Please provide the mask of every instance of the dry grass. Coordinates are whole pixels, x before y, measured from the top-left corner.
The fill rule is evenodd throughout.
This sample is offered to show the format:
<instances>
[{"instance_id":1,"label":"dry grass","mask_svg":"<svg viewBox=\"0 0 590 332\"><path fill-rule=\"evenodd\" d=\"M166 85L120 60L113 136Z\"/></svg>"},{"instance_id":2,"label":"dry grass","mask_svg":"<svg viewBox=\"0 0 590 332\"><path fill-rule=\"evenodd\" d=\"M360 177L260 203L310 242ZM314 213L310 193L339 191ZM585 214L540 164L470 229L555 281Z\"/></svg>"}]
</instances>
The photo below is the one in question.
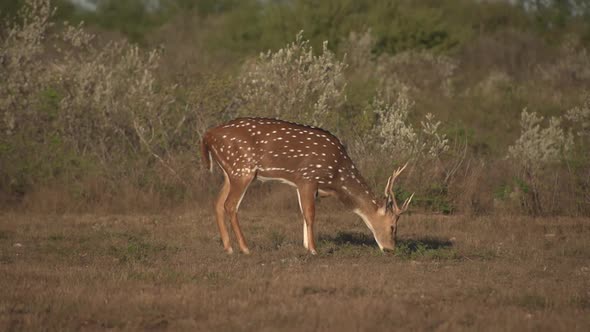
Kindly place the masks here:
<instances>
[{"instance_id":1,"label":"dry grass","mask_svg":"<svg viewBox=\"0 0 590 332\"><path fill-rule=\"evenodd\" d=\"M290 208L271 211L268 198L261 203L247 199L241 213L243 230L254 254L227 256L222 250L210 208L196 209L192 212L157 215L63 215L1 214L0 220L0 330L133 330L138 329L171 330L393 330L589 330L590 323L590 221L586 219L560 218L537 219L518 217L479 218L414 215L404 217L399 233L402 240L396 255L383 255L369 236L368 229L352 214L339 212L324 201L320 204L318 220L319 257L308 256L302 246L300 215ZM253 203L267 209L253 208Z\"/></svg>"}]
</instances>

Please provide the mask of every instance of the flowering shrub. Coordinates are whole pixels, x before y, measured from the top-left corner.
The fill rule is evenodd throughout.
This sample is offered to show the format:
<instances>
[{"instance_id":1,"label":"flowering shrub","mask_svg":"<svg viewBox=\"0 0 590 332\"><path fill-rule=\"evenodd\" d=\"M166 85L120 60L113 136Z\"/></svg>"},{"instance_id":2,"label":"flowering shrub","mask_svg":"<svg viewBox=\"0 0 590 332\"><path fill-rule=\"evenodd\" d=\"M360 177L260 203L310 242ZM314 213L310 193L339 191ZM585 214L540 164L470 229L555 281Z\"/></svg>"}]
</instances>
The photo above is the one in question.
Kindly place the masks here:
<instances>
[{"instance_id":1,"label":"flowering shrub","mask_svg":"<svg viewBox=\"0 0 590 332\"><path fill-rule=\"evenodd\" d=\"M529 113L526 109L521 112L521 135L513 145L509 147L509 157L520 163L525 169L532 172L545 165L560 161L564 156L573 146L573 138L572 134L565 131L561 128L561 119L554 117L550 119L547 127L542 129L541 124L544 118L538 115L534 112Z\"/></svg>"},{"instance_id":2,"label":"flowering shrub","mask_svg":"<svg viewBox=\"0 0 590 332\"><path fill-rule=\"evenodd\" d=\"M572 108L567 112L566 117L569 120L578 128L577 132L579 136L583 136L587 137L590 136L590 95L589 95L582 106Z\"/></svg>"},{"instance_id":3,"label":"flowering shrub","mask_svg":"<svg viewBox=\"0 0 590 332\"><path fill-rule=\"evenodd\" d=\"M438 158L449 149L448 140L445 135L439 132L440 121L435 122L434 117L431 113L427 114L421 124L421 130L414 129L412 125L408 123L408 116L414 106L414 102L409 98L407 89L401 89L392 103L387 103L378 97L373 100L372 109L376 114L378 119L374 129L377 138L381 149L388 152L388 154L398 156L404 159L414 159L423 157L433 159Z\"/></svg>"},{"instance_id":4,"label":"flowering shrub","mask_svg":"<svg viewBox=\"0 0 590 332\"><path fill-rule=\"evenodd\" d=\"M299 32L294 42L275 52L269 51L260 55L254 62L247 65L240 79L243 100L248 114L254 114L260 116L277 117L295 121L312 123L317 126L325 125L336 112L339 106L345 101L344 90L343 72L346 67L344 63L337 60L335 56L327 47L327 42L323 43L322 55L314 55L308 40L303 40L303 33Z\"/></svg>"},{"instance_id":5,"label":"flowering shrub","mask_svg":"<svg viewBox=\"0 0 590 332\"><path fill-rule=\"evenodd\" d=\"M53 12L49 0L26 0L17 20L7 25L5 37L0 45L0 111L0 153L4 164L1 181L20 191L29 185L67 174L79 178L94 168L112 174L117 168L124 174L127 166L117 161L133 159L149 161L152 157L174 172L165 159L173 144L178 144L180 130L188 114L183 108L175 107L174 86L164 88L158 85L156 75L160 57L160 51L145 51L124 41L112 41L104 45L97 45L92 34L87 33L82 26L65 25L49 36ZM195 141L199 138L186 136L182 139Z\"/></svg>"},{"instance_id":6,"label":"flowering shrub","mask_svg":"<svg viewBox=\"0 0 590 332\"><path fill-rule=\"evenodd\" d=\"M557 177L549 178L550 166L556 166L563 161L574 145L572 132L566 132L561 126L561 119L556 117L551 118L544 129L541 125L544 118L533 112L529 113L525 108L521 114L521 135L508 150L508 157L514 160L517 165L516 170L518 172L516 180L517 185L516 192L523 192L525 195L518 195L521 204L530 214L542 214L557 208L554 203L556 194L555 186L559 183Z\"/></svg>"}]
</instances>

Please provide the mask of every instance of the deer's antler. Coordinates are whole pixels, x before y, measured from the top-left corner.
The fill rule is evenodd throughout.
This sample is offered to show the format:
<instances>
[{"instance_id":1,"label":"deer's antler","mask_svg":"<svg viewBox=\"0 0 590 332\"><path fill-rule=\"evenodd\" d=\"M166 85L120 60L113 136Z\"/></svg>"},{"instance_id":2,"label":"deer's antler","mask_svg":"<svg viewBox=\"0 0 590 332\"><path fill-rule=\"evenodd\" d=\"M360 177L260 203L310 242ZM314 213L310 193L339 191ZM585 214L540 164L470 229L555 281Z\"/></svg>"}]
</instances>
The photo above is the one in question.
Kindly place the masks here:
<instances>
[{"instance_id":1,"label":"deer's antler","mask_svg":"<svg viewBox=\"0 0 590 332\"><path fill-rule=\"evenodd\" d=\"M414 193L407 199L403 203L400 209L395 198L393 187L394 183L396 179L403 171L407 167L408 163L407 162L404 166L397 169L393 172L392 176L389 177L385 189L385 194L388 203L390 202L392 206L393 210L395 214L399 215L403 213L407 210L412 199L414 195Z\"/></svg>"}]
</instances>

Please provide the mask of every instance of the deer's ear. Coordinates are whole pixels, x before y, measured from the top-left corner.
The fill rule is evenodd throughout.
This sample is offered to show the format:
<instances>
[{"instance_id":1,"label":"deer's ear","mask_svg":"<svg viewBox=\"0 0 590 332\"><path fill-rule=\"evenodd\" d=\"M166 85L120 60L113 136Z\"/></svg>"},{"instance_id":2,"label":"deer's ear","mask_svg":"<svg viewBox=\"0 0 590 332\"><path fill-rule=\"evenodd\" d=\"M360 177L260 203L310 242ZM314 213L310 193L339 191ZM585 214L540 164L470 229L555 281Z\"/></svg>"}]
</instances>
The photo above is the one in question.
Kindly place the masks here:
<instances>
[{"instance_id":1,"label":"deer's ear","mask_svg":"<svg viewBox=\"0 0 590 332\"><path fill-rule=\"evenodd\" d=\"M388 198L384 198L382 201L378 210L378 212L380 215L384 215L391 211L392 211L392 204L390 199Z\"/></svg>"},{"instance_id":2,"label":"deer's ear","mask_svg":"<svg viewBox=\"0 0 590 332\"><path fill-rule=\"evenodd\" d=\"M378 210L377 208L377 212L380 216L384 216L387 212L387 200L384 200L382 205L378 207L380 208Z\"/></svg>"}]
</instances>

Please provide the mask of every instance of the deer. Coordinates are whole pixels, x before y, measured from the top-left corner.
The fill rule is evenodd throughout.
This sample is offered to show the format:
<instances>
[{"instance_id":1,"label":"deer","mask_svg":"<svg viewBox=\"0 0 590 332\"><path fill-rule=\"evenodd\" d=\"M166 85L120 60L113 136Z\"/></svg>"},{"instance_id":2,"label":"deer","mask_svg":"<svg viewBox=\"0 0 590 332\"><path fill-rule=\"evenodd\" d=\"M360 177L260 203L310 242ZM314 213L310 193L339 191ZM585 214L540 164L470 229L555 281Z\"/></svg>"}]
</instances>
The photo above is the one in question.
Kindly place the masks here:
<instances>
[{"instance_id":1,"label":"deer","mask_svg":"<svg viewBox=\"0 0 590 332\"><path fill-rule=\"evenodd\" d=\"M372 233L375 240L381 251L392 251L395 247L398 220L402 214L406 212L414 195L409 196L400 207L396 200L393 188L395 181L408 164L396 169L388 179L385 189L385 197L379 200L372 192L348 155L344 146L339 139L327 131L317 127L270 118L245 117L235 119L208 130L203 136L201 144L201 151L205 166L213 173L213 159L223 172L224 183L214 204L215 216L224 250L229 254L233 253L229 235L226 225L226 213L228 216L241 252L245 254L250 253L238 220L238 210L249 185L256 179L263 181L272 180L280 181L296 188L299 206L303 219L303 246L312 256L317 254L314 236L315 203L318 196L335 196L361 218Z\"/></svg>"}]
</instances>

